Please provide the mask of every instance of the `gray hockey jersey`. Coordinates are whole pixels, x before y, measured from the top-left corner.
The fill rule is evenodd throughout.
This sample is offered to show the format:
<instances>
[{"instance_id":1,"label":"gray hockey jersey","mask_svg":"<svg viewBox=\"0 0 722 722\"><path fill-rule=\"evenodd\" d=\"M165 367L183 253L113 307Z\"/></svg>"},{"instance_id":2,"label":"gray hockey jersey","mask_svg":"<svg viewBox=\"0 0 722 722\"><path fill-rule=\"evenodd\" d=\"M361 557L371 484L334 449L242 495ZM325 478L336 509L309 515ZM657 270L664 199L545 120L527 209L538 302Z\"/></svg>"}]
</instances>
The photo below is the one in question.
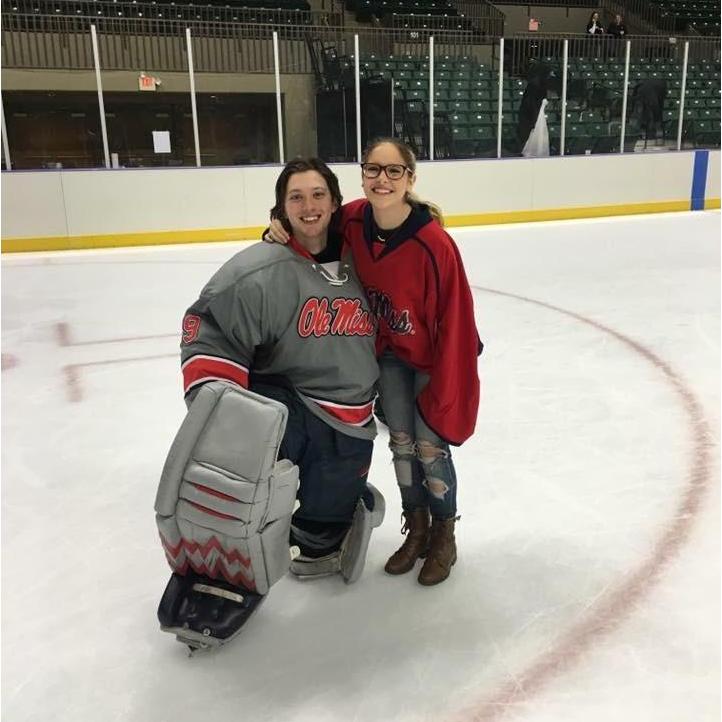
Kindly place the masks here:
<instances>
[{"instance_id":1,"label":"gray hockey jersey","mask_svg":"<svg viewBox=\"0 0 722 722\"><path fill-rule=\"evenodd\" d=\"M219 269L184 316L181 355L184 390L186 395L207 381L220 379L248 387L251 370L260 380L265 376L280 377L294 388L309 410L334 428L355 437L374 438L376 431L373 416L373 402L378 372L375 350L375 322L352 266L342 259L335 274L328 271L292 238L287 246L259 243L238 253Z\"/></svg>"}]
</instances>

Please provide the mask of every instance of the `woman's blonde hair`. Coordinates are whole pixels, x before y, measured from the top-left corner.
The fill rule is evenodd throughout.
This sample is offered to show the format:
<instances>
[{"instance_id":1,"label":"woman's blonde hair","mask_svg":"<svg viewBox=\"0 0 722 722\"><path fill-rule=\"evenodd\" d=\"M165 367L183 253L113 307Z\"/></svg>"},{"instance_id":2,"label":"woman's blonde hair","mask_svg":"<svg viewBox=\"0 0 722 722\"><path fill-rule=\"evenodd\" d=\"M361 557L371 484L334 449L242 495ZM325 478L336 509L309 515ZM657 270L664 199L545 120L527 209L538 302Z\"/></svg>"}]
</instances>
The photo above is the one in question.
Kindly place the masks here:
<instances>
[{"instance_id":1,"label":"woman's blonde hair","mask_svg":"<svg viewBox=\"0 0 722 722\"><path fill-rule=\"evenodd\" d=\"M391 144L398 150L403 159L405 164L414 177L416 174L416 158L414 153L409 146L396 138L390 137L383 137L375 139L368 144L362 155L362 162L367 162L368 157L375 148L383 144ZM429 201L420 199L416 194L411 191L407 191L406 196L406 201L410 204L415 206L421 204L428 206L431 216L443 227L444 223L442 210L439 206Z\"/></svg>"}]
</instances>

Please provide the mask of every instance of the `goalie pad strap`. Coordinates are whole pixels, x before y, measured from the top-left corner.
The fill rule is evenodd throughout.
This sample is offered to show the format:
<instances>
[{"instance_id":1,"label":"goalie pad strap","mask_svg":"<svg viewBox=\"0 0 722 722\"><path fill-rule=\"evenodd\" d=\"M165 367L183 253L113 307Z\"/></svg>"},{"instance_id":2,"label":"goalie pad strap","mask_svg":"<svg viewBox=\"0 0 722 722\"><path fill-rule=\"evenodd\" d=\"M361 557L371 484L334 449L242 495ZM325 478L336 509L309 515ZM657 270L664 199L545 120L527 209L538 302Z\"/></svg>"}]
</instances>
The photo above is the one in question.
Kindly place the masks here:
<instances>
[{"instance_id":1,"label":"goalie pad strap","mask_svg":"<svg viewBox=\"0 0 722 722\"><path fill-rule=\"evenodd\" d=\"M382 523L385 512L385 501L380 491L371 484L367 484L367 490L357 503L352 522L339 550L331 554L318 558L298 556L291 563L291 572L300 578L308 579L340 573L347 583L353 583L359 579L363 571L372 530Z\"/></svg>"}]
</instances>

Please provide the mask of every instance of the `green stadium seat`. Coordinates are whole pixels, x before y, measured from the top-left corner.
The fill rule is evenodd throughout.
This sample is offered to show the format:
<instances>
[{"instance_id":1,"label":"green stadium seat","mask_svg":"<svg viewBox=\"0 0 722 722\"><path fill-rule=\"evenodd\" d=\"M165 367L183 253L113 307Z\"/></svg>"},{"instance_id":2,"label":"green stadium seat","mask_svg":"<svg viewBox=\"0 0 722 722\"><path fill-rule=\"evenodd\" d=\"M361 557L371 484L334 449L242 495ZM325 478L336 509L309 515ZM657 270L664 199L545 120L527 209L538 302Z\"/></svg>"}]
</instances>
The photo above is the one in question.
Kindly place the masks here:
<instances>
[{"instance_id":1,"label":"green stadium seat","mask_svg":"<svg viewBox=\"0 0 722 722\"><path fill-rule=\"evenodd\" d=\"M482 101L472 101L471 106L471 110L475 112L481 112L485 113L492 112L494 109L492 102L488 100L484 100Z\"/></svg>"},{"instance_id":2,"label":"green stadium seat","mask_svg":"<svg viewBox=\"0 0 722 722\"><path fill-rule=\"evenodd\" d=\"M591 153L596 139L590 137L585 135L574 135L566 138L565 141L565 153L571 155L581 155Z\"/></svg>"},{"instance_id":3,"label":"green stadium seat","mask_svg":"<svg viewBox=\"0 0 722 722\"><path fill-rule=\"evenodd\" d=\"M472 113L469 117L471 125L496 125L497 121L497 116L490 113Z\"/></svg>"},{"instance_id":4,"label":"green stadium seat","mask_svg":"<svg viewBox=\"0 0 722 722\"><path fill-rule=\"evenodd\" d=\"M472 129L471 126L456 126L452 128L452 139L455 141L461 141L470 140L471 138Z\"/></svg>"},{"instance_id":5,"label":"green stadium seat","mask_svg":"<svg viewBox=\"0 0 722 722\"><path fill-rule=\"evenodd\" d=\"M484 89L472 88L469 92L469 98L475 101L483 101L492 98L496 98L496 92L491 89Z\"/></svg>"},{"instance_id":6,"label":"green stadium seat","mask_svg":"<svg viewBox=\"0 0 722 722\"><path fill-rule=\"evenodd\" d=\"M471 137L478 139L493 139L496 135L494 126L482 125L481 126L471 127Z\"/></svg>"}]
</instances>

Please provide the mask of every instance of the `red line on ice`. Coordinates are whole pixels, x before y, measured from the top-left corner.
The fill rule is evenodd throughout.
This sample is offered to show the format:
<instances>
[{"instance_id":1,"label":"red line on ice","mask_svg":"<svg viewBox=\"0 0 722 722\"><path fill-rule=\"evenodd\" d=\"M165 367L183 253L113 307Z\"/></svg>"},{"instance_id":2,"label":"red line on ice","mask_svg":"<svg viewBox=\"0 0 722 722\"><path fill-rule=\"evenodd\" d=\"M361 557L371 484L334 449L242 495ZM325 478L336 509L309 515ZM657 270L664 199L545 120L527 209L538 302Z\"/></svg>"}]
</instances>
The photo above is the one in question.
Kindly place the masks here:
<instances>
[{"instance_id":1,"label":"red line on ice","mask_svg":"<svg viewBox=\"0 0 722 722\"><path fill-rule=\"evenodd\" d=\"M476 290L530 303L563 314L613 337L632 351L641 356L660 372L679 397L688 418L688 430L691 438L690 461L686 486L673 516L663 527L650 555L625 575L622 580L597 599L589 608L583 620L569 628L554 645L492 694L461 713L457 719L478 722L492 722L502 719L509 708L529 700L548 683L576 664L598 639L615 631L631 614L634 608L651 592L669 563L678 553L689 537L712 481L712 466L711 455L714 444L712 432L705 418L702 405L682 378L670 365L641 343L599 322L551 304L514 294L481 287L472 287Z\"/></svg>"},{"instance_id":2,"label":"red line on ice","mask_svg":"<svg viewBox=\"0 0 722 722\"><path fill-rule=\"evenodd\" d=\"M80 373L83 368L87 367L109 365L147 361L168 358L175 358L179 354L161 354L145 356L104 360L67 365L62 368L66 378L66 385L68 388L68 400L72 402L80 402L83 398L83 394L80 382Z\"/></svg>"},{"instance_id":3,"label":"red line on ice","mask_svg":"<svg viewBox=\"0 0 722 722\"><path fill-rule=\"evenodd\" d=\"M158 334L115 338L95 340L75 341L71 341L70 327L67 322L58 322L56 325L56 335L60 346L83 346L109 344L116 343L158 339L176 337L180 338L180 333Z\"/></svg>"},{"instance_id":4,"label":"red line on ice","mask_svg":"<svg viewBox=\"0 0 722 722\"><path fill-rule=\"evenodd\" d=\"M17 357L12 354L7 353L3 353L0 355L1 365L1 370L4 371L15 367L18 365L18 361Z\"/></svg>"}]
</instances>

